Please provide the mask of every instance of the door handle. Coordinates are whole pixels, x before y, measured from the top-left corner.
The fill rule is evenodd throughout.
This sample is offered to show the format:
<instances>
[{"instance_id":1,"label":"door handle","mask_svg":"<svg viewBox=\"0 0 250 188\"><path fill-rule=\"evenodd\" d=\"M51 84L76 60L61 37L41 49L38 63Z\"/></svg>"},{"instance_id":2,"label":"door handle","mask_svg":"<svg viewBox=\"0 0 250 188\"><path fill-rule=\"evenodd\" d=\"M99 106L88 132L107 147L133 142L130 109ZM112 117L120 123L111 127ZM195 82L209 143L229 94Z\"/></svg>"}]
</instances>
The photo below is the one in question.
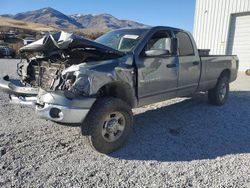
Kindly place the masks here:
<instances>
[{"instance_id":1,"label":"door handle","mask_svg":"<svg viewBox=\"0 0 250 188\"><path fill-rule=\"evenodd\" d=\"M172 68L176 67L176 64L167 64L166 67L168 68Z\"/></svg>"},{"instance_id":2,"label":"door handle","mask_svg":"<svg viewBox=\"0 0 250 188\"><path fill-rule=\"evenodd\" d=\"M193 61L193 65L199 65L199 61L195 61L194 63Z\"/></svg>"}]
</instances>

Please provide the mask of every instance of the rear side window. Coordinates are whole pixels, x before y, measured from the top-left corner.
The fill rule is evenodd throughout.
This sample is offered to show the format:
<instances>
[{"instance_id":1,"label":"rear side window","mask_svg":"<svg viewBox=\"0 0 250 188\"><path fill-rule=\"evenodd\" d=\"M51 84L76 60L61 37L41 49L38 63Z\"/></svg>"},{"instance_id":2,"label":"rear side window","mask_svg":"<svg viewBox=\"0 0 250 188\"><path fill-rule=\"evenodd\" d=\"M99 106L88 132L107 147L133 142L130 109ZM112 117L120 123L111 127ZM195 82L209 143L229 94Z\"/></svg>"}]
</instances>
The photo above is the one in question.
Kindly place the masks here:
<instances>
[{"instance_id":1,"label":"rear side window","mask_svg":"<svg viewBox=\"0 0 250 188\"><path fill-rule=\"evenodd\" d=\"M182 56L189 56L194 55L194 51L191 39L190 38L187 33L175 31L176 38L178 38L179 42L179 55Z\"/></svg>"}]
</instances>

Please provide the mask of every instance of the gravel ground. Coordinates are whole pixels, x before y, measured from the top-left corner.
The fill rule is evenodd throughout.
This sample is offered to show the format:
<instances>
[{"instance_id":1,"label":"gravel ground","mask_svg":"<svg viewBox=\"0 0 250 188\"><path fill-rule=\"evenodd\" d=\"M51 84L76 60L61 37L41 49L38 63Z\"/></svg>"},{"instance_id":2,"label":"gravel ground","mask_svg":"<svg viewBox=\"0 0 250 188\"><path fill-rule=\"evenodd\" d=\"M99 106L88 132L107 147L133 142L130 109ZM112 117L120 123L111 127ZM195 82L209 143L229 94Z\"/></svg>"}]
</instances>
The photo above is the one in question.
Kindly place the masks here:
<instances>
[{"instance_id":1,"label":"gravel ground","mask_svg":"<svg viewBox=\"0 0 250 188\"><path fill-rule=\"evenodd\" d=\"M134 110L135 117L134 130L128 143L125 147L111 155L103 155L94 151L86 144L79 127L62 126L49 121L37 119L32 109L12 105L8 104L8 96L0 91L0 187L250 187L250 85L250 77L239 74L238 80L232 84L232 90L227 104L222 107L217 107L207 104L206 96L201 94L192 99L186 98L170 100ZM0 60L0 75L10 74L14 76L16 60Z\"/></svg>"}]
</instances>

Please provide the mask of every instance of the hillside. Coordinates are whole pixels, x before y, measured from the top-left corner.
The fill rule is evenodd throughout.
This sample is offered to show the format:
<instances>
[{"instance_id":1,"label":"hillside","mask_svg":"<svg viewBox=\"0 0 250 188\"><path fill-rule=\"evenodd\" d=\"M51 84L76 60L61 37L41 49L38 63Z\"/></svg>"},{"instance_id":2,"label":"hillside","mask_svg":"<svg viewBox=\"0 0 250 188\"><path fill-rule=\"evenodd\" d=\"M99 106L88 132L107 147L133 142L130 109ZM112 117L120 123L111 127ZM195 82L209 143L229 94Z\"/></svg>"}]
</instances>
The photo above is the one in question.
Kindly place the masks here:
<instances>
[{"instance_id":1,"label":"hillside","mask_svg":"<svg viewBox=\"0 0 250 188\"><path fill-rule=\"evenodd\" d=\"M142 27L146 25L134 21L128 20L121 20L109 14L100 14L96 15L90 14L82 14L66 15L60 12L59 11L49 7L48 7L37 10L24 12L13 15L8 14L2 15L0 16L18 20L37 23L42 23L42 24L54 26L63 29L81 29L85 28L104 29L112 30L127 27L129 28L134 27Z\"/></svg>"},{"instance_id":2,"label":"hillside","mask_svg":"<svg viewBox=\"0 0 250 188\"><path fill-rule=\"evenodd\" d=\"M15 50L18 56L19 52L19 49L24 45L23 43L23 39L30 37L35 39L39 39L40 38L47 32L51 32L63 30L67 32L72 32L90 39L94 39L98 37L108 31L110 31L108 29L104 29L102 30L93 28L85 29L68 28L64 29L50 26L43 24L29 22L16 20L11 18L6 18L0 17L0 45L5 45L15 49Z\"/></svg>"},{"instance_id":3,"label":"hillside","mask_svg":"<svg viewBox=\"0 0 250 188\"><path fill-rule=\"evenodd\" d=\"M77 21L77 22L82 24L82 27L88 28L107 29L112 29L110 30L116 29L128 27L130 28L135 27L142 27L146 25L140 24L140 23L128 20L121 20L109 14L98 14L100 15L87 14L85 15L79 14L75 15L71 15L71 17Z\"/></svg>"},{"instance_id":4,"label":"hillside","mask_svg":"<svg viewBox=\"0 0 250 188\"><path fill-rule=\"evenodd\" d=\"M6 27L7 28L16 28L29 30L38 31L52 31L57 30L57 28L50 26L45 25L43 24L28 22L21 21L9 18L0 17L0 27L2 28Z\"/></svg>"},{"instance_id":5,"label":"hillside","mask_svg":"<svg viewBox=\"0 0 250 188\"><path fill-rule=\"evenodd\" d=\"M94 39L103 34L104 33L109 31L109 29L102 29L102 30L94 28L79 29L75 28L69 28L61 29L63 28L54 27L43 24L29 22L16 20L11 18L8 18L0 17L0 33L3 32L8 32L12 30L13 31L17 34L20 34L24 36L29 35L33 35L34 37L41 33L41 31L46 32L60 31L63 30L67 32L73 32L83 36L87 38ZM39 38L40 34L38 37ZM1 36L0 39L1 41Z\"/></svg>"}]
</instances>

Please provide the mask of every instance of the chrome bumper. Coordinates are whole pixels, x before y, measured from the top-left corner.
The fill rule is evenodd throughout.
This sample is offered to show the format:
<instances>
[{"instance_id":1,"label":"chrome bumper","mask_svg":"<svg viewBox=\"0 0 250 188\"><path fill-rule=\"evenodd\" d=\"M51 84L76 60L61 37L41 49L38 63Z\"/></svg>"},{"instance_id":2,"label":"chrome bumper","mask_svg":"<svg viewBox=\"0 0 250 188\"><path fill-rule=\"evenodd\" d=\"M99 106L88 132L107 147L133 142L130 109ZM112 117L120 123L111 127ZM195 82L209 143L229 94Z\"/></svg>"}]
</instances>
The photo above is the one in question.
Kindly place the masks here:
<instances>
[{"instance_id":1,"label":"chrome bumper","mask_svg":"<svg viewBox=\"0 0 250 188\"><path fill-rule=\"evenodd\" d=\"M36 112L38 117L42 119L53 120L51 121L66 123L82 123L89 111L89 109L70 108L65 106L53 105L49 104L45 104L43 108L41 108L38 106L36 106Z\"/></svg>"},{"instance_id":2,"label":"chrome bumper","mask_svg":"<svg viewBox=\"0 0 250 188\"><path fill-rule=\"evenodd\" d=\"M89 111L90 107L88 108L84 108L68 106L64 106L55 104L45 103L41 104L40 102L37 97L19 97L12 95L10 95L10 102L13 104L18 104L18 105L30 107L35 109L37 116L42 119L45 119L57 122L66 123L82 123L84 120Z\"/></svg>"},{"instance_id":3,"label":"chrome bumper","mask_svg":"<svg viewBox=\"0 0 250 188\"><path fill-rule=\"evenodd\" d=\"M14 95L10 95L10 102L13 104L17 104L23 106L31 107L31 108L35 107L35 105L37 101L37 97L18 97Z\"/></svg>"},{"instance_id":4,"label":"chrome bumper","mask_svg":"<svg viewBox=\"0 0 250 188\"><path fill-rule=\"evenodd\" d=\"M0 89L9 94L10 96L10 101L12 104L16 104L33 108L37 111L36 112L37 116L43 119L51 120L56 122L67 123L79 123L83 122L84 118L85 118L96 99L89 97L80 97L73 99L69 99L64 96L63 92L57 91L48 92L44 91L39 92L39 88L26 87L22 85L20 86L12 82L7 78L0 79Z\"/></svg>"},{"instance_id":5,"label":"chrome bumper","mask_svg":"<svg viewBox=\"0 0 250 188\"><path fill-rule=\"evenodd\" d=\"M9 80L8 76L4 77L6 78L0 79L0 89L5 92L9 94L22 95L26 95L33 96L38 94L39 90L38 88L27 87L19 83L18 84L14 82L17 82L17 80Z\"/></svg>"},{"instance_id":6,"label":"chrome bumper","mask_svg":"<svg viewBox=\"0 0 250 188\"><path fill-rule=\"evenodd\" d=\"M56 122L67 123L82 123L96 99L91 97L80 97L72 99L69 99L65 97L62 91L55 91L49 92L43 91L38 88L26 87L22 85L20 86L12 82L7 78L0 79L0 89L10 95L10 101L12 104L16 104L33 108L35 109L37 116L43 119L51 120Z\"/></svg>"}]
</instances>

